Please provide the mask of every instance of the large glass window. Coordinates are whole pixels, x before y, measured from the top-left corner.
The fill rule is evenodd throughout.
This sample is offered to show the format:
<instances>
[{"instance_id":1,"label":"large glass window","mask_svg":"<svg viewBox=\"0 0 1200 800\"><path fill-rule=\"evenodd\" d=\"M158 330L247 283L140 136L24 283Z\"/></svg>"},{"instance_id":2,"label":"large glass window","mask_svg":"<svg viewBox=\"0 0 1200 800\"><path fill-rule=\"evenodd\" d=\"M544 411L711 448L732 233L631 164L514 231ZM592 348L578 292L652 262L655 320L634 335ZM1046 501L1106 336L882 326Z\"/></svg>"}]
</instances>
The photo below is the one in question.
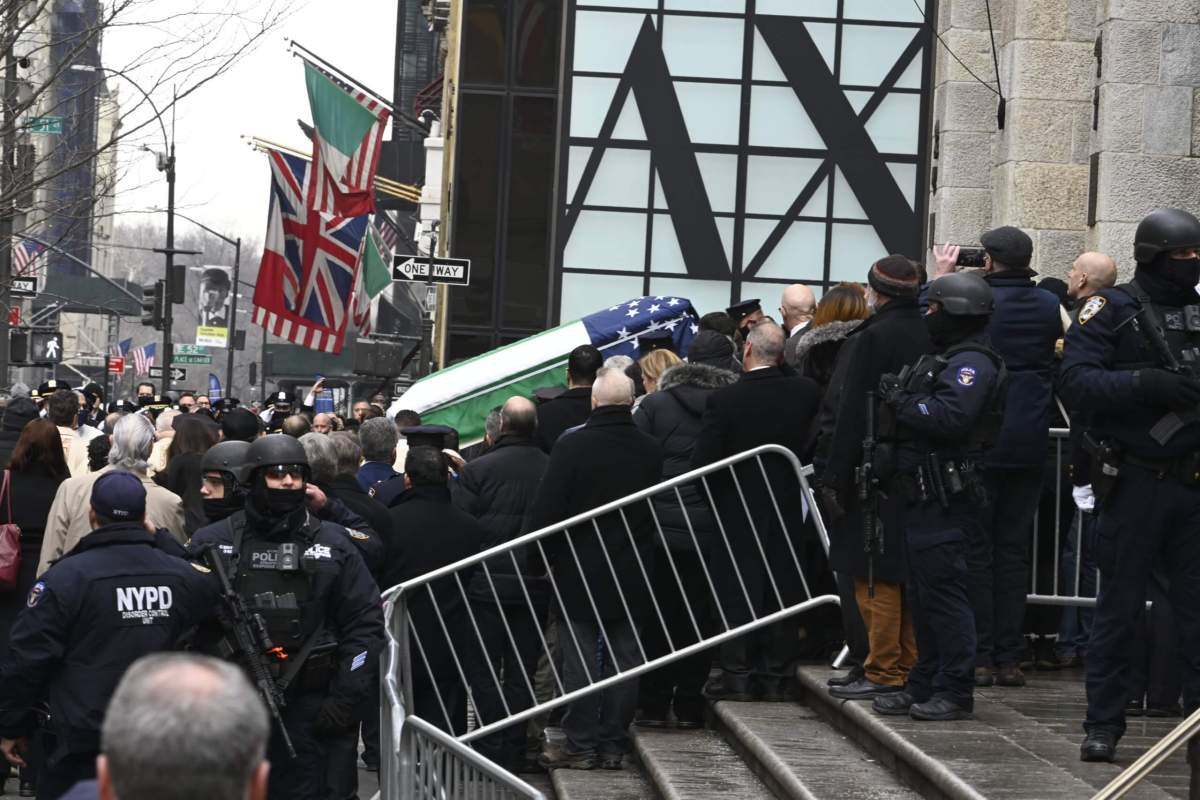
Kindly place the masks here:
<instances>
[{"instance_id":1,"label":"large glass window","mask_svg":"<svg viewBox=\"0 0 1200 800\"><path fill-rule=\"evenodd\" d=\"M924 16L934 4L869 0L670 0L657 2L569 0L564 52L571 55L563 96L567 111L559 140L556 261L559 319L565 320L640 292L687 295L702 313L798 280L819 291L840 280L862 281L872 261L892 251L920 257L924 213L925 137L932 52Z\"/></svg>"}]
</instances>

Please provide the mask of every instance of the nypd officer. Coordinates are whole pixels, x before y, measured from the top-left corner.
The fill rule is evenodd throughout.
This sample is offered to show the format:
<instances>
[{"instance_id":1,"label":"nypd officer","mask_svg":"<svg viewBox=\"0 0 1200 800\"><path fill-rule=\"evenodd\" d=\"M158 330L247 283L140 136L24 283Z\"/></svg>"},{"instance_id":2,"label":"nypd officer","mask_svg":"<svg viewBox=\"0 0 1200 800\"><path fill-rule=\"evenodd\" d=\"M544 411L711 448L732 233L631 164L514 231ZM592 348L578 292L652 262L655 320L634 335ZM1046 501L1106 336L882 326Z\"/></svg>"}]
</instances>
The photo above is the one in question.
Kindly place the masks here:
<instances>
[{"instance_id":1,"label":"nypd officer","mask_svg":"<svg viewBox=\"0 0 1200 800\"><path fill-rule=\"evenodd\" d=\"M994 440L1003 418L1004 366L1001 358L986 346L984 332L993 309L992 290L978 274L954 273L935 280L929 288L926 322L931 338L941 355L926 355L899 376L884 375L879 388L888 409L880 435L895 448L890 489L908 501L904 519L909 598L911 602L918 656L902 692L876 696L872 707L881 714L907 714L917 720L954 720L968 718L973 710L976 629L968 594L967 551L979 533L976 521L984 490L976 466L985 448Z\"/></svg>"},{"instance_id":2,"label":"nypd officer","mask_svg":"<svg viewBox=\"0 0 1200 800\"><path fill-rule=\"evenodd\" d=\"M125 668L144 654L176 648L184 634L209 617L217 601L217 587L207 569L160 550L144 519L146 492L139 478L123 470L103 474L93 485L89 515L92 531L49 569L33 587L11 633L11 649L0 670L0 748L11 763L22 766L27 738L33 729L31 708L48 699L54 745L38 784L38 798L58 798L76 782L94 777L104 710Z\"/></svg>"},{"instance_id":3,"label":"nypd officer","mask_svg":"<svg viewBox=\"0 0 1200 800\"><path fill-rule=\"evenodd\" d=\"M1169 571L1171 605L1175 610L1185 664L1183 698L1185 716L1200 707L1200 414L1200 380L1196 378L1200 340L1200 221L1180 209L1157 209L1144 218L1135 232L1135 270L1132 282L1102 291L1088 299L1066 336L1058 389L1069 406L1090 415L1090 429L1083 438L1094 465L1092 479L1099 514L1096 555L1102 578L1087 659L1087 714L1080 758L1085 761L1113 761L1118 740L1124 732L1130 650L1134 628L1143 611L1147 581L1156 558L1161 556Z\"/></svg>"},{"instance_id":4,"label":"nypd officer","mask_svg":"<svg viewBox=\"0 0 1200 800\"><path fill-rule=\"evenodd\" d=\"M304 491L310 473L303 445L290 436L276 434L259 438L246 450L243 477L247 495L244 509L196 532L190 546L196 555L215 545L225 555L235 589L265 621L270 638L288 657L275 661L277 678L286 689L283 721L298 756L289 758L278 730L273 733L268 757L275 764L270 787L271 798L327 798L331 754L344 750L342 740L357 735L356 709L368 691L369 660L378 656L383 633L380 593L352 542L338 525L319 520L309 512Z\"/></svg>"},{"instance_id":5,"label":"nypd officer","mask_svg":"<svg viewBox=\"0 0 1200 800\"><path fill-rule=\"evenodd\" d=\"M240 483L240 476L246 460L246 455L251 445L247 442L236 440L226 440L218 443L205 452L201 462L202 485L200 490L205 515L209 523L216 523L243 509L245 504L245 492Z\"/></svg>"}]
</instances>

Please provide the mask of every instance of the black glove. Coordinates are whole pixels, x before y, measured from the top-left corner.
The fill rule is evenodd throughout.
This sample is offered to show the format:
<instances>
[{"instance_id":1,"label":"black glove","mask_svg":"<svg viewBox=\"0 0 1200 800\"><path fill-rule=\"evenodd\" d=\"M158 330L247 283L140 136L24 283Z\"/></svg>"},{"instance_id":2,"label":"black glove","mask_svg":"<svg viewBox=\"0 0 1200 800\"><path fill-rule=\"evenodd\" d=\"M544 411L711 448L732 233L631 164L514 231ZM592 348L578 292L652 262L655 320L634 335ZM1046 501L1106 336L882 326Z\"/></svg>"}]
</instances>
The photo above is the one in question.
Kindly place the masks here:
<instances>
[{"instance_id":1,"label":"black glove","mask_svg":"<svg viewBox=\"0 0 1200 800\"><path fill-rule=\"evenodd\" d=\"M314 731L320 736L333 736L348 733L357 722L352 709L332 697L324 699L314 724Z\"/></svg>"},{"instance_id":2,"label":"black glove","mask_svg":"<svg viewBox=\"0 0 1200 800\"><path fill-rule=\"evenodd\" d=\"M1151 404L1176 410L1185 410L1193 407L1200 402L1200 381L1185 375L1161 369L1145 369L1138 372L1138 382L1144 400Z\"/></svg>"},{"instance_id":3,"label":"black glove","mask_svg":"<svg viewBox=\"0 0 1200 800\"><path fill-rule=\"evenodd\" d=\"M830 486L822 486L819 490L820 505L824 513L826 523L835 524L845 517L846 512L840 501L838 492Z\"/></svg>"},{"instance_id":4,"label":"black glove","mask_svg":"<svg viewBox=\"0 0 1200 800\"><path fill-rule=\"evenodd\" d=\"M892 404L892 399L900 390L900 380L898 375L891 373L886 373L880 377L878 389L880 396L885 403Z\"/></svg>"}]
</instances>

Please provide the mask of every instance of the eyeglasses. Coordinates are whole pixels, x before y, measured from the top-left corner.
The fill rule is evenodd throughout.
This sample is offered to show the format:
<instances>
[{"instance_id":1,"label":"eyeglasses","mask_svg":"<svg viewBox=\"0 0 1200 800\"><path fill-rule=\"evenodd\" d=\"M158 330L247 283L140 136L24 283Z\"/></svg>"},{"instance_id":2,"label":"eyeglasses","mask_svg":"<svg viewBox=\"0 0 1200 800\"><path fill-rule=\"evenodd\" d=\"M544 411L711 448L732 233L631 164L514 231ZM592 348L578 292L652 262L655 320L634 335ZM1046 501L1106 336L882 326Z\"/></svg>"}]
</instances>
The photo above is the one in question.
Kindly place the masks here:
<instances>
[{"instance_id":1,"label":"eyeglasses","mask_svg":"<svg viewBox=\"0 0 1200 800\"><path fill-rule=\"evenodd\" d=\"M306 466L295 464L287 465L272 465L265 468L266 474L270 477L278 479L282 479L289 476L296 480L304 480L307 470Z\"/></svg>"}]
</instances>

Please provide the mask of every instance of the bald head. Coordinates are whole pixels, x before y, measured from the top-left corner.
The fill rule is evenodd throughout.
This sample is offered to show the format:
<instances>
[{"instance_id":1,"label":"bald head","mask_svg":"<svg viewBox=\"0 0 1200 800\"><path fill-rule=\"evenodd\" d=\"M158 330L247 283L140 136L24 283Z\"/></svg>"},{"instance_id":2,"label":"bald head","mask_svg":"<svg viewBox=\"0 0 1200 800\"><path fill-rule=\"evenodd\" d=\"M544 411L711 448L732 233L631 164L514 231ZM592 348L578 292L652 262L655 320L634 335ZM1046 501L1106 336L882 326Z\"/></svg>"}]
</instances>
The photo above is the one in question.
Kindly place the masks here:
<instances>
[{"instance_id":1,"label":"bald head","mask_svg":"<svg viewBox=\"0 0 1200 800\"><path fill-rule=\"evenodd\" d=\"M632 380L625 374L623 370L611 368L603 368L598 371L592 387L592 408L597 408L603 406L618 405L631 406L634 398L634 385Z\"/></svg>"},{"instance_id":2,"label":"bald head","mask_svg":"<svg viewBox=\"0 0 1200 800\"><path fill-rule=\"evenodd\" d=\"M786 336L780 326L771 321L764 321L755 326L747 336L743 360L745 372L757 367L777 366L782 356Z\"/></svg>"},{"instance_id":3,"label":"bald head","mask_svg":"<svg viewBox=\"0 0 1200 800\"><path fill-rule=\"evenodd\" d=\"M804 284L792 284L785 288L782 295L780 310L785 331L791 331L798 325L809 322L812 318L815 310L816 302L815 296L812 290Z\"/></svg>"},{"instance_id":4,"label":"bald head","mask_svg":"<svg viewBox=\"0 0 1200 800\"><path fill-rule=\"evenodd\" d=\"M1114 286L1117 279L1117 270L1115 262L1107 254L1091 251L1082 254L1075 260L1067 277L1068 295L1074 299L1085 299L1103 289Z\"/></svg>"},{"instance_id":5,"label":"bald head","mask_svg":"<svg viewBox=\"0 0 1200 800\"><path fill-rule=\"evenodd\" d=\"M500 434L514 436L522 438L532 438L536 427L536 406L527 397L513 396L506 401L500 410Z\"/></svg>"}]
</instances>

